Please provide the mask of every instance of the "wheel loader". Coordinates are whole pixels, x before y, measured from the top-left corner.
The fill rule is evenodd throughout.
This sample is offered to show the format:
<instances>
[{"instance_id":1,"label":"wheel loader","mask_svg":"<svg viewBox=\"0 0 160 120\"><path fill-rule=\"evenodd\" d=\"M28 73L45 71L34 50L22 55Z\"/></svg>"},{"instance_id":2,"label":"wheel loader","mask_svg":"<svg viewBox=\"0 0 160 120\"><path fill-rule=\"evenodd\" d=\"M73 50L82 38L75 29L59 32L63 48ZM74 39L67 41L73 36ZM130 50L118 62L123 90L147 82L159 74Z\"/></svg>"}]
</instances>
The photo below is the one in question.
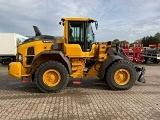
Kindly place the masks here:
<instances>
[{"instance_id":1,"label":"wheel loader","mask_svg":"<svg viewBox=\"0 0 160 120\"><path fill-rule=\"evenodd\" d=\"M17 47L17 51L16 62L9 63L8 70L8 74L14 77L19 78L23 80L28 79L32 82L35 82L41 92L53 92L55 93L60 91L66 87L68 83L70 78L72 78L76 80L80 80L87 77L92 77L96 76L100 79L105 81L106 85L112 90L128 90L134 85L135 81L144 82L144 75L145 69L137 66L128 59L123 53L118 45L114 48L110 45L112 45L111 41L105 42L95 42L95 35L93 31L92 26L94 26L97 30L98 26L98 22L91 18L62 18L59 24L63 27L64 31L63 37L56 37L42 34L37 26L33 26L35 32L35 36L25 40L22 44Z\"/></svg>"}]
</instances>

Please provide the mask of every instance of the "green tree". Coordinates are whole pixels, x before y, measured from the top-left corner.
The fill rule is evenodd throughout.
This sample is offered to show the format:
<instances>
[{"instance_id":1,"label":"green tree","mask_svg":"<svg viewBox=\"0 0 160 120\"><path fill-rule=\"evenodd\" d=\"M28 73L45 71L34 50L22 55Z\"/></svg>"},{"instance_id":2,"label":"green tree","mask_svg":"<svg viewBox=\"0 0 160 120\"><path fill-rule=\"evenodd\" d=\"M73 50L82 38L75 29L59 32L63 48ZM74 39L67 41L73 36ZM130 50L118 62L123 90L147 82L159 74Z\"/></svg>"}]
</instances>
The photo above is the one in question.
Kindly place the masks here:
<instances>
[{"instance_id":1,"label":"green tree","mask_svg":"<svg viewBox=\"0 0 160 120\"><path fill-rule=\"evenodd\" d=\"M160 33L158 32L157 32L154 37L158 39L159 41L160 39Z\"/></svg>"},{"instance_id":2,"label":"green tree","mask_svg":"<svg viewBox=\"0 0 160 120\"><path fill-rule=\"evenodd\" d=\"M160 39L159 38L154 36L155 37L151 36L147 37L149 36L142 38L142 43L144 47L148 47L150 43L151 44L156 44L157 46L160 42Z\"/></svg>"},{"instance_id":3,"label":"green tree","mask_svg":"<svg viewBox=\"0 0 160 120\"><path fill-rule=\"evenodd\" d=\"M112 46L114 46L115 48L116 44L116 43L120 42L119 39L114 39L112 42Z\"/></svg>"}]
</instances>

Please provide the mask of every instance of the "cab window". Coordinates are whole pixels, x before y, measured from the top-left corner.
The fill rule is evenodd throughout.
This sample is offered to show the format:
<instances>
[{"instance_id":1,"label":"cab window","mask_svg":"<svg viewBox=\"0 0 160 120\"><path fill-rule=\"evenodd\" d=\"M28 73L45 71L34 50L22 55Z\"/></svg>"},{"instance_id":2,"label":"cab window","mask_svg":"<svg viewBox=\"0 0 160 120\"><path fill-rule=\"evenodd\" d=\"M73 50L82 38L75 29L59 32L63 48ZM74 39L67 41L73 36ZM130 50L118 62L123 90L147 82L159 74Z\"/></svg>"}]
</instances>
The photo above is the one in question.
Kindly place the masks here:
<instances>
[{"instance_id":1,"label":"cab window","mask_svg":"<svg viewBox=\"0 0 160 120\"><path fill-rule=\"evenodd\" d=\"M69 30L68 35L69 33L68 42L70 44L79 44L84 52L90 51L91 47L91 45L94 41L94 34L92 29L91 22L79 22L71 21L69 22L69 26L68 30L69 28L68 32Z\"/></svg>"},{"instance_id":2,"label":"cab window","mask_svg":"<svg viewBox=\"0 0 160 120\"><path fill-rule=\"evenodd\" d=\"M85 42L85 22L69 22L69 31L68 29L69 33L69 37L68 40L69 44L79 44L84 52L85 48L85 44L84 46Z\"/></svg>"}]
</instances>

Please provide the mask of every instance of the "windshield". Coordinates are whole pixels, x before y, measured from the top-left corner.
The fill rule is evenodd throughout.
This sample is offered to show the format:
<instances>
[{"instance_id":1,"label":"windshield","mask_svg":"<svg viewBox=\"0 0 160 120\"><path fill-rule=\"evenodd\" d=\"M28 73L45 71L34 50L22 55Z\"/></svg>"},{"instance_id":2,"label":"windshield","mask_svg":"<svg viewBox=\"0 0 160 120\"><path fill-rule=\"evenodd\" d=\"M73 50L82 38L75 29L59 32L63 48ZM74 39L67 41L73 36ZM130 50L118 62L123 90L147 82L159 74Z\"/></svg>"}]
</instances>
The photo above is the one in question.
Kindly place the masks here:
<instances>
[{"instance_id":1,"label":"windshield","mask_svg":"<svg viewBox=\"0 0 160 120\"><path fill-rule=\"evenodd\" d=\"M88 29L87 33L88 37L87 35L87 41L91 42L91 43L95 42L94 39L94 33L90 22L88 25Z\"/></svg>"}]
</instances>

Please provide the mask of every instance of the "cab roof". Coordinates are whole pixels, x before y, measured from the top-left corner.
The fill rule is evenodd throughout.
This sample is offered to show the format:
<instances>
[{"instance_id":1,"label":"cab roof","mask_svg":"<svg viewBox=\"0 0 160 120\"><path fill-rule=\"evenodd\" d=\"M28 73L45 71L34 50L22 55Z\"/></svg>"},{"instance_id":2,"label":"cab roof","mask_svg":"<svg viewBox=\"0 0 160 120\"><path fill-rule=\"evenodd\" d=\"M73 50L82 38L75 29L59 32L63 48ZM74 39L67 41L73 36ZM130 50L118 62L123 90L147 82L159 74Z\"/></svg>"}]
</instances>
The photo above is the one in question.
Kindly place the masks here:
<instances>
[{"instance_id":1,"label":"cab roof","mask_svg":"<svg viewBox=\"0 0 160 120\"><path fill-rule=\"evenodd\" d=\"M66 17L68 18L63 18L60 20L65 21L94 21L94 19L90 18L85 18L79 17L81 18L76 17L78 18L74 17Z\"/></svg>"}]
</instances>

